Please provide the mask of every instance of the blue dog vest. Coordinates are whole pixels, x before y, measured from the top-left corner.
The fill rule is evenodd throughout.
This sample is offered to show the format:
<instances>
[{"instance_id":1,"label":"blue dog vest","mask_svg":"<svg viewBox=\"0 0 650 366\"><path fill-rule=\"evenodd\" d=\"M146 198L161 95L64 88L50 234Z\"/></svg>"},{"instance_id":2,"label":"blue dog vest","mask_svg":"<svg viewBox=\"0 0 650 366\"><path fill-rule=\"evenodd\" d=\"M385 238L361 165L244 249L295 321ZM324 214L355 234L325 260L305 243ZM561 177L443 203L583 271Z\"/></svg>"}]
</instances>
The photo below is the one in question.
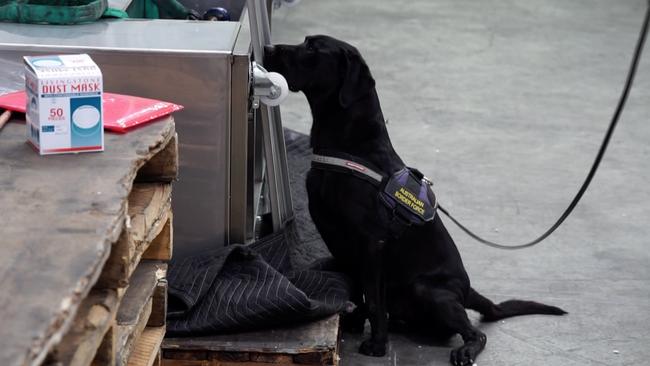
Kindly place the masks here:
<instances>
[{"instance_id":1,"label":"blue dog vest","mask_svg":"<svg viewBox=\"0 0 650 366\"><path fill-rule=\"evenodd\" d=\"M351 174L372 184L377 187L380 200L393 214L394 220L398 221L398 226L402 226L397 231L401 232L404 226L419 225L434 220L437 207L437 200L431 188L432 182L416 169L405 167L388 176L383 175L370 168L371 164L367 163L356 157L336 152L336 156L314 154L312 160L312 168L328 170Z\"/></svg>"}]
</instances>

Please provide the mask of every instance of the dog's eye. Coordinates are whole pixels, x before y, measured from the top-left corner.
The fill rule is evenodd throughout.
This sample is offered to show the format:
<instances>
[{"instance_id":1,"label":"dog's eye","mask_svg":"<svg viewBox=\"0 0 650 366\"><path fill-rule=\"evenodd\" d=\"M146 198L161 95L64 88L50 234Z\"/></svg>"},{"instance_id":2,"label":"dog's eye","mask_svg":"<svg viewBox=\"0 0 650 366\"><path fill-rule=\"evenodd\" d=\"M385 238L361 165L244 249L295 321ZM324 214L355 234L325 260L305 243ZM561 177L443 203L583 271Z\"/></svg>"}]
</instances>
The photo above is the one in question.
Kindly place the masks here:
<instances>
[{"instance_id":1,"label":"dog's eye","mask_svg":"<svg viewBox=\"0 0 650 366\"><path fill-rule=\"evenodd\" d=\"M306 45L306 49L311 52L316 51L316 49L313 45L313 44L308 42Z\"/></svg>"}]
</instances>

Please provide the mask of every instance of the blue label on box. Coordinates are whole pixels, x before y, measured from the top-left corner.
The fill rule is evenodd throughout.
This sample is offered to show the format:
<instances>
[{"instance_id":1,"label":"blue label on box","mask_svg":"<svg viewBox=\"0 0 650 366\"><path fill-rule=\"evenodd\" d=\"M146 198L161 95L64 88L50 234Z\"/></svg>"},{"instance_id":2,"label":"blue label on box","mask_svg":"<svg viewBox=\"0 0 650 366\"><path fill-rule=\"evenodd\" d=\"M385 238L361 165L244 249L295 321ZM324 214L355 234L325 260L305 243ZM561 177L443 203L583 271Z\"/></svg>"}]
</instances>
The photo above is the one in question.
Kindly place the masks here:
<instances>
[{"instance_id":1,"label":"blue label on box","mask_svg":"<svg viewBox=\"0 0 650 366\"><path fill-rule=\"evenodd\" d=\"M101 102L101 96L94 97L72 98L70 100L71 147L81 147L100 146L102 143Z\"/></svg>"}]
</instances>

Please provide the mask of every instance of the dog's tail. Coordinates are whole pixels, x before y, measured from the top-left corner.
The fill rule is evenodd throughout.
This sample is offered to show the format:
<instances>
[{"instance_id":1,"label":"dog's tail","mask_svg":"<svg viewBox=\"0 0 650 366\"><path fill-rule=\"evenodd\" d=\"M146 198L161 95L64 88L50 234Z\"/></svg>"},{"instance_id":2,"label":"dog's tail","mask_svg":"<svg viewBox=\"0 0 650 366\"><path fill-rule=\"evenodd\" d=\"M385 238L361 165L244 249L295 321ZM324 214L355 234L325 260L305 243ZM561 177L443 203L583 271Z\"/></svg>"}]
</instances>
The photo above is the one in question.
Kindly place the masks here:
<instances>
[{"instance_id":1,"label":"dog's tail","mask_svg":"<svg viewBox=\"0 0 650 366\"><path fill-rule=\"evenodd\" d=\"M557 315L563 315L568 313L557 307L543 304L531 301L515 300L510 300L495 304L490 300L481 295L472 288L470 288L466 304L467 308L478 311L483 316L482 320L490 322L510 317L534 314Z\"/></svg>"}]
</instances>

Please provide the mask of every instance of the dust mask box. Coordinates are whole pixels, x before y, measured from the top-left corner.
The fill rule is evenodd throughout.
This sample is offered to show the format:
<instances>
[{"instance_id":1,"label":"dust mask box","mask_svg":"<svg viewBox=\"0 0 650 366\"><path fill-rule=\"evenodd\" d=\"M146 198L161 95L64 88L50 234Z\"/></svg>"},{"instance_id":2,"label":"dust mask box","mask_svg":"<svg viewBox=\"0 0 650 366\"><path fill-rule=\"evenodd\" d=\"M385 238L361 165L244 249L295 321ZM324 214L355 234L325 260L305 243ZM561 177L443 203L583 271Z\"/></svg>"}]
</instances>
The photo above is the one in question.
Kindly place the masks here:
<instances>
[{"instance_id":1,"label":"dust mask box","mask_svg":"<svg viewBox=\"0 0 650 366\"><path fill-rule=\"evenodd\" d=\"M41 155L104 151L104 138L102 100L103 87L101 70L87 54L73 55L43 56L24 57L27 102L26 111L27 140Z\"/></svg>"}]
</instances>

